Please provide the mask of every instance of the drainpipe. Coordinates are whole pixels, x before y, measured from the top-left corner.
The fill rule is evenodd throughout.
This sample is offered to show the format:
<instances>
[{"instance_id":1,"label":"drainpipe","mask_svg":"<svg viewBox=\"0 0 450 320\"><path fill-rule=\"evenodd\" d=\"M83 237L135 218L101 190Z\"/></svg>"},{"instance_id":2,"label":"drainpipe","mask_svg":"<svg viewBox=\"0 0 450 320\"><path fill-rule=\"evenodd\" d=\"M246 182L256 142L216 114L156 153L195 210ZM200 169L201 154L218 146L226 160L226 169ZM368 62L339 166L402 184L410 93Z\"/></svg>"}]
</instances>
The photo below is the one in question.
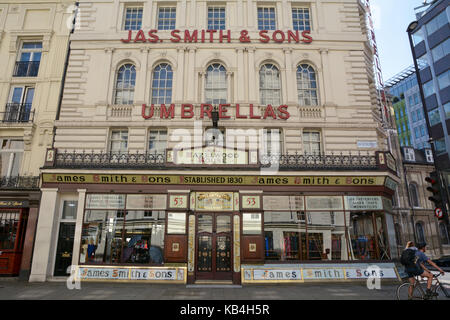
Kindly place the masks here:
<instances>
[{"instance_id":1,"label":"drainpipe","mask_svg":"<svg viewBox=\"0 0 450 320\"><path fill-rule=\"evenodd\" d=\"M74 33L77 16L79 9L79 2L76 2L75 5L76 6L74 15L72 23L72 28L69 35L69 39L67 51L66 56L63 73L58 101L57 113L56 114L55 120L59 120L64 89L65 85L65 81L67 72L69 59L70 55L70 48L71 44L70 35ZM56 133L56 128L57 127L53 126L52 148L54 148L55 139Z\"/></svg>"}]
</instances>

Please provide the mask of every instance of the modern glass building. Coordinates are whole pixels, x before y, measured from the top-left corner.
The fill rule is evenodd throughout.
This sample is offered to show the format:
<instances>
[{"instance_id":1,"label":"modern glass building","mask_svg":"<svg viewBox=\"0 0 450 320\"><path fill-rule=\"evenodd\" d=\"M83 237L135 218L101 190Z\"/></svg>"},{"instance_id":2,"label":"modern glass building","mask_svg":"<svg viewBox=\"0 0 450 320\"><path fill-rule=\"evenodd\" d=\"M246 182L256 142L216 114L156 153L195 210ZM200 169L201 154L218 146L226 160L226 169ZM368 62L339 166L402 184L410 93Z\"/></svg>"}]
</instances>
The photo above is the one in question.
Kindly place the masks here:
<instances>
[{"instance_id":1,"label":"modern glass building","mask_svg":"<svg viewBox=\"0 0 450 320\"><path fill-rule=\"evenodd\" d=\"M422 149L431 148L428 142L429 138L428 132L425 119L423 106L420 98L420 94L417 79L415 72L414 66L410 66L387 81L386 88L392 97L392 102L395 114L395 120L399 138L399 142L402 147L412 147L416 149Z\"/></svg>"}]
</instances>

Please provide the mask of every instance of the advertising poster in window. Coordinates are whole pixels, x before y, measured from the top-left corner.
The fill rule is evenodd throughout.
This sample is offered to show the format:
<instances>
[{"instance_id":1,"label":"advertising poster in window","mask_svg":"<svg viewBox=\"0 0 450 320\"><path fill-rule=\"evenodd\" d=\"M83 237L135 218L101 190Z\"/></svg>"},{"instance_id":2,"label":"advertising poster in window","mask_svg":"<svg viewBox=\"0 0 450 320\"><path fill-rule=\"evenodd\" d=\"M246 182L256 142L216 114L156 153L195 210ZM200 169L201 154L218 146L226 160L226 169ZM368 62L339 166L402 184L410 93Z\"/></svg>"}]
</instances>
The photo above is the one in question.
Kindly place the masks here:
<instances>
[{"instance_id":1,"label":"advertising poster in window","mask_svg":"<svg viewBox=\"0 0 450 320\"><path fill-rule=\"evenodd\" d=\"M222 211L232 211L234 206L233 197L233 192L197 192L196 195L196 209L203 211L210 211L208 210L215 211L213 210Z\"/></svg>"}]
</instances>

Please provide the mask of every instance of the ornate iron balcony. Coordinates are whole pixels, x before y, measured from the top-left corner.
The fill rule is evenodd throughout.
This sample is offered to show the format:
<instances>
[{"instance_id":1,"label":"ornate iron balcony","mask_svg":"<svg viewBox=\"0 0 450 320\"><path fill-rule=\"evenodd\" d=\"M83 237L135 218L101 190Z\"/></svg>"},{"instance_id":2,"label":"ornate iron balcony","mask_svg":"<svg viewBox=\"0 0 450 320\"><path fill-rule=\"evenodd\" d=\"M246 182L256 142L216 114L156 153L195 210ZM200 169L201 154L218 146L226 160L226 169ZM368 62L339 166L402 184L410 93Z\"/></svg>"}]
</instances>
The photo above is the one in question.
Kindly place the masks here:
<instances>
[{"instance_id":1,"label":"ornate iron balcony","mask_svg":"<svg viewBox=\"0 0 450 320\"><path fill-rule=\"evenodd\" d=\"M172 163L167 161L165 153L126 153L78 152L56 151L53 168L114 169L172 169L176 168L205 169L217 170L218 165L214 164L188 165ZM314 170L380 170L376 155L368 153L364 154L354 152L346 154L319 154L315 155L302 154L272 155L260 156L258 165L248 165L244 164L236 165L220 165L220 169L226 169L257 170L260 168L267 168L271 166L275 166L280 170L286 171L293 170L299 171Z\"/></svg>"},{"instance_id":2,"label":"ornate iron balcony","mask_svg":"<svg viewBox=\"0 0 450 320\"><path fill-rule=\"evenodd\" d=\"M40 62L41 61L16 61L15 66L13 74L14 77L36 77L38 73Z\"/></svg>"},{"instance_id":3,"label":"ornate iron balcony","mask_svg":"<svg viewBox=\"0 0 450 320\"><path fill-rule=\"evenodd\" d=\"M39 185L40 177L38 176L11 176L7 177L3 176L4 177L0 177L0 189L32 189L39 190Z\"/></svg>"},{"instance_id":4,"label":"ornate iron balcony","mask_svg":"<svg viewBox=\"0 0 450 320\"><path fill-rule=\"evenodd\" d=\"M2 122L13 123L20 123L33 122L34 118L34 110L31 110L31 104L27 103L20 104L18 103L7 103L6 106L5 112L1 112L3 116Z\"/></svg>"}]
</instances>

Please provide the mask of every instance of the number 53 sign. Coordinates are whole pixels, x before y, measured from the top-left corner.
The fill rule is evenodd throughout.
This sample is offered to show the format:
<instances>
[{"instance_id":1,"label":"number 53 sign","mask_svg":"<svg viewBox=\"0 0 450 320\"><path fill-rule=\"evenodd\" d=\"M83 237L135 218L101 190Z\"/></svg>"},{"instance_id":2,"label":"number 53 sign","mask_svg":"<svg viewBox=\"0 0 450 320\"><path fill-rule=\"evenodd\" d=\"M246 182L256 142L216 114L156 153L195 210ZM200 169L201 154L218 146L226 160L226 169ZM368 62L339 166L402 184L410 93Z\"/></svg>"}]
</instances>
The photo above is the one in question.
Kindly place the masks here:
<instances>
[{"instance_id":1,"label":"number 53 sign","mask_svg":"<svg viewBox=\"0 0 450 320\"><path fill-rule=\"evenodd\" d=\"M188 200L188 199L187 195L171 195L170 198L170 202L169 204L170 208L178 208L182 209L187 208Z\"/></svg>"},{"instance_id":2,"label":"number 53 sign","mask_svg":"<svg viewBox=\"0 0 450 320\"><path fill-rule=\"evenodd\" d=\"M258 195L245 195L243 196L242 197L242 208L245 209L260 209L260 196Z\"/></svg>"}]
</instances>

